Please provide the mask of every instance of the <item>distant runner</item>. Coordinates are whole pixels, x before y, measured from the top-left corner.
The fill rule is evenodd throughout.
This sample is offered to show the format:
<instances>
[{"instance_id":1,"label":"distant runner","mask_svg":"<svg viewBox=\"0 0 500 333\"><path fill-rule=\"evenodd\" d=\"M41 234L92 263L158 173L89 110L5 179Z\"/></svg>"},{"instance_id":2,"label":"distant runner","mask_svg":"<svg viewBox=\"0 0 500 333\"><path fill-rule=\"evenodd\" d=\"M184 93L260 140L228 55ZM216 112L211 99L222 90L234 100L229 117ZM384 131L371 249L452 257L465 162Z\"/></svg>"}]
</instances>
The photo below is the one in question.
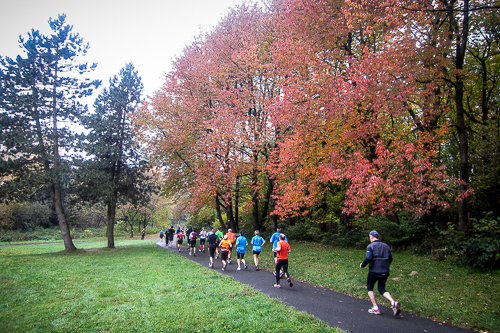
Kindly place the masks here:
<instances>
[{"instance_id":1,"label":"distant runner","mask_svg":"<svg viewBox=\"0 0 500 333\"><path fill-rule=\"evenodd\" d=\"M189 237L190 243L189 241L190 247L189 254L191 257L191 253L193 253L193 256L196 256L196 243L198 235L195 228L194 228L190 234Z\"/></svg>"},{"instance_id":2,"label":"distant runner","mask_svg":"<svg viewBox=\"0 0 500 333\"><path fill-rule=\"evenodd\" d=\"M230 252L232 248L232 243L228 240L228 236L226 233L223 238L219 245L219 246L221 249L221 257L223 266L222 269L224 272L226 269L227 263L227 259Z\"/></svg>"},{"instance_id":3,"label":"distant runner","mask_svg":"<svg viewBox=\"0 0 500 333\"><path fill-rule=\"evenodd\" d=\"M232 244L231 249L235 247L234 246L236 241L236 236L232 231L232 229L228 229L228 231L226 235L228 236L228 239L231 243ZM228 256L228 264L230 265L232 261L231 260L232 250L230 250Z\"/></svg>"},{"instance_id":4,"label":"distant runner","mask_svg":"<svg viewBox=\"0 0 500 333\"><path fill-rule=\"evenodd\" d=\"M184 233L183 231L179 229L177 232L177 246L179 253L181 250L182 246L184 237Z\"/></svg>"},{"instance_id":5,"label":"distant runner","mask_svg":"<svg viewBox=\"0 0 500 333\"><path fill-rule=\"evenodd\" d=\"M206 232L204 227L202 227L202 229L199 235L200 239L199 252L205 252L205 243L207 235L207 232Z\"/></svg>"},{"instance_id":6,"label":"distant runner","mask_svg":"<svg viewBox=\"0 0 500 333\"><path fill-rule=\"evenodd\" d=\"M213 232L213 228L211 233L210 231L208 238L207 237L208 242L209 254L209 268L213 268L214 266L214 258L215 252L217 248L219 245L220 240L217 235Z\"/></svg>"},{"instance_id":7,"label":"distant runner","mask_svg":"<svg viewBox=\"0 0 500 333\"><path fill-rule=\"evenodd\" d=\"M223 238L223 233L219 230L222 228L218 227L216 232L215 233L219 239L220 240L224 239ZM215 259L218 259L219 255L219 248L217 247L215 255Z\"/></svg>"},{"instance_id":8,"label":"distant runner","mask_svg":"<svg viewBox=\"0 0 500 333\"><path fill-rule=\"evenodd\" d=\"M240 230L239 235L239 236L236 241L237 262L238 268L237 266L237 270L241 270L241 262L242 262L246 270L248 267L245 261L244 256L246 252L246 248L248 244L247 240L244 236L244 232Z\"/></svg>"},{"instance_id":9,"label":"distant runner","mask_svg":"<svg viewBox=\"0 0 500 333\"><path fill-rule=\"evenodd\" d=\"M252 250L254 261L255 266L257 272L259 269L259 255L265 242L265 240L260 236L258 235L260 234L259 230L255 230L255 236L252 238L251 243L253 246Z\"/></svg>"}]
</instances>

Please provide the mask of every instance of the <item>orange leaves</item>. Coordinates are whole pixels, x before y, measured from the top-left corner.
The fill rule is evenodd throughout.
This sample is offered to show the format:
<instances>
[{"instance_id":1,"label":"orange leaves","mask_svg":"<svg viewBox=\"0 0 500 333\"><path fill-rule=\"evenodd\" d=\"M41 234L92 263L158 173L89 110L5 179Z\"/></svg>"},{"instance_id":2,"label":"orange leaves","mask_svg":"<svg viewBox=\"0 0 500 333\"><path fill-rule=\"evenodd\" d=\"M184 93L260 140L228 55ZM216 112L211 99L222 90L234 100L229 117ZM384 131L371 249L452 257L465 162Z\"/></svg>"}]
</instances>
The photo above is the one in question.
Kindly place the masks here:
<instances>
[{"instance_id":1,"label":"orange leaves","mask_svg":"<svg viewBox=\"0 0 500 333\"><path fill-rule=\"evenodd\" d=\"M274 197L277 201L276 213L286 217L316 203L332 184L343 185L346 193L345 212L358 214L404 210L420 215L436 206L447 207L444 195L454 183L437 160L437 152L446 131L440 97L437 93L438 68L443 65L442 58L425 44L427 17L422 12L401 10L402 1L341 0L282 0L267 13L243 6L235 9L211 32L192 43L174 63L174 71L167 75L164 86L152 99L140 120L155 160L162 169L167 183L182 183L194 198L206 198L216 191L229 201L238 176L256 193L261 190L264 176L272 177L276 184Z\"/></svg>"}]
</instances>

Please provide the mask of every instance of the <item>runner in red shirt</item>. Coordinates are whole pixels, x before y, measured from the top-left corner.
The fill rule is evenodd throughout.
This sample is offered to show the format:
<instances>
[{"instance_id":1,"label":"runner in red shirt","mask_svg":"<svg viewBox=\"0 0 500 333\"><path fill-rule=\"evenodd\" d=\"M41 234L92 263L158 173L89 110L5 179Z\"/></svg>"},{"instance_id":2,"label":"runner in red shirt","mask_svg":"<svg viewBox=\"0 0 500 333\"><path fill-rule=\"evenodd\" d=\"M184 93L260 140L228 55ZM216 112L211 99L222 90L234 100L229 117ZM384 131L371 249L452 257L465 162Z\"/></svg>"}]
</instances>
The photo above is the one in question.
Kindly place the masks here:
<instances>
[{"instance_id":1,"label":"runner in red shirt","mask_svg":"<svg viewBox=\"0 0 500 333\"><path fill-rule=\"evenodd\" d=\"M288 243L285 239L286 237L283 233L279 237L280 239L275 249L273 249L277 254L277 260L275 269L276 283L274 286L276 288L281 288L279 280L280 280L280 270L283 269L283 272L286 277L290 287L293 287L293 284L290 278L288 271L288 255L291 251L290 245Z\"/></svg>"}]
</instances>

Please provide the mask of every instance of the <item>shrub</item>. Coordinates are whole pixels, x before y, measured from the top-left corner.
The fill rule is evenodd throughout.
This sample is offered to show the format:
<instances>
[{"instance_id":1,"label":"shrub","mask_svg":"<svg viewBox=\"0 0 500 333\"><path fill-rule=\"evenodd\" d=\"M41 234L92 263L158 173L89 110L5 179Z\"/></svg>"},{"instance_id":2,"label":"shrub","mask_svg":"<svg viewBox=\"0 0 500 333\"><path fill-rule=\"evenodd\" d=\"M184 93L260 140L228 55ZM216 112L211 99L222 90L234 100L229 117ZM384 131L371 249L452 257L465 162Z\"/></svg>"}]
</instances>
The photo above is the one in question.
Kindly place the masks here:
<instances>
[{"instance_id":1,"label":"shrub","mask_svg":"<svg viewBox=\"0 0 500 333\"><path fill-rule=\"evenodd\" d=\"M463 263L477 269L483 269L500 268L500 239L472 238L466 241L451 243L446 252L449 254L456 255L461 261Z\"/></svg>"}]
</instances>

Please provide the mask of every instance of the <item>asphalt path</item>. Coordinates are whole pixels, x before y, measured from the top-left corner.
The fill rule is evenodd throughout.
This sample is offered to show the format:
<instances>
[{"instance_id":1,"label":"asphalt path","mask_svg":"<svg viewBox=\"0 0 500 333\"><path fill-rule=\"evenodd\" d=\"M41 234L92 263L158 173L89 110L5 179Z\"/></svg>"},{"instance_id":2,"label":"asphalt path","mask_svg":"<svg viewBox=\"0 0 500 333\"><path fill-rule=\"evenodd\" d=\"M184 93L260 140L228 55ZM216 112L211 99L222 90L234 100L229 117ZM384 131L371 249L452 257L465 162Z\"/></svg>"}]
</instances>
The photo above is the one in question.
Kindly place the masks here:
<instances>
[{"instance_id":1,"label":"asphalt path","mask_svg":"<svg viewBox=\"0 0 500 333\"><path fill-rule=\"evenodd\" d=\"M291 289L285 279L281 279L281 289L273 288L275 281L274 273L264 270L255 271L252 254L247 251L246 260L249 269L237 271L236 260L223 271L220 258L215 261L214 269L223 275L231 276L234 280L248 285L254 289L297 309L312 315L326 323L330 326L357 333L372 333L377 332L394 333L471 333L475 331L454 326L450 324L412 315L404 311L404 304L401 304L402 314L395 317L391 308L379 305L382 315L376 315L368 313L371 303L367 296L366 300L356 298L294 279L292 274L293 287ZM165 243L158 240L156 244L181 256L192 260L209 269L208 265L209 259L208 248L205 253L196 252L196 256L189 256L185 245L179 253L177 248L168 248ZM291 274L293 272L293 261L290 265ZM377 295L377 300L382 296Z\"/></svg>"}]
</instances>

